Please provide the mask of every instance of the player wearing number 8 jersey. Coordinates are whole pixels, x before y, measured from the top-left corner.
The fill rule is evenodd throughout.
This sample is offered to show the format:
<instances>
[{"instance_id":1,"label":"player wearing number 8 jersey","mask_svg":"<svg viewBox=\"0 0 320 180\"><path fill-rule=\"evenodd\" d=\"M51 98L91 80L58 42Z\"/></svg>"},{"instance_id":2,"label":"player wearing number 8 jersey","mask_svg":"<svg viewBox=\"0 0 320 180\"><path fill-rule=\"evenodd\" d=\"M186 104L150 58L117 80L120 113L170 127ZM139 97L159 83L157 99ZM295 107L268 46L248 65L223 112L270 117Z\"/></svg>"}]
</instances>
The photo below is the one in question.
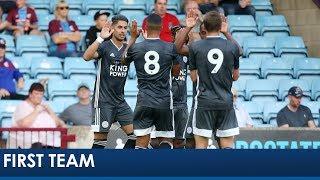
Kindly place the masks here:
<instances>
[{"instance_id":1,"label":"player wearing number 8 jersey","mask_svg":"<svg viewBox=\"0 0 320 180\"><path fill-rule=\"evenodd\" d=\"M173 65L173 63L177 56L176 50L174 44L165 42L159 39L162 21L160 15L152 14L147 17L147 37L145 41L135 44L129 48L127 55L126 62L129 63L134 62L137 73L138 81L138 87L139 91L137 97L137 103L133 120L134 132L137 137L136 148L147 148L150 138L150 134L155 126L155 133L156 137L166 138L168 139L161 139L163 145L167 147L171 146L172 140L174 136L174 123L172 113L173 103L172 99L171 84L172 79L171 72Z\"/></svg>"},{"instance_id":2,"label":"player wearing number 8 jersey","mask_svg":"<svg viewBox=\"0 0 320 180\"><path fill-rule=\"evenodd\" d=\"M222 148L231 148L233 144L233 136L240 134L234 110L232 106L233 102L231 90L233 80L237 80L239 76L239 61L240 53L237 45L227 40L222 39L219 35L222 22L220 15L215 12L208 12L204 18L204 26L206 31L206 39L192 43L189 48L190 71L192 80L197 82L197 93L195 97L195 111L193 117L193 132L195 136L196 148L207 148L208 144L208 138L212 137L213 133L218 139L219 146Z\"/></svg>"}]
</instances>

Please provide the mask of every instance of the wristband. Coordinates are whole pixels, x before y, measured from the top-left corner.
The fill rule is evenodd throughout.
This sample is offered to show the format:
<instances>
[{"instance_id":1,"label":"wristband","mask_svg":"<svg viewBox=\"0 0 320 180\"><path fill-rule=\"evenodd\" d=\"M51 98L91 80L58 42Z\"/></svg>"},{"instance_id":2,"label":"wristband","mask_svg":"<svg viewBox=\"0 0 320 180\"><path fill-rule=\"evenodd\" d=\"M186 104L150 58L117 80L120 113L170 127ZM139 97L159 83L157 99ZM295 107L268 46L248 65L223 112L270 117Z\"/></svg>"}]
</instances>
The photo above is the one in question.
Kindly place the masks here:
<instances>
[{"instance_id":1,"label":"wristband","mask_svg":"<svg viewBox=\"0 0 320 180\"><path fill-rule=\"evenodd\" d=\"M104 39L99 36L98 36L96 40L100 45L104 40Z\"/></svg>"}]
</instances>

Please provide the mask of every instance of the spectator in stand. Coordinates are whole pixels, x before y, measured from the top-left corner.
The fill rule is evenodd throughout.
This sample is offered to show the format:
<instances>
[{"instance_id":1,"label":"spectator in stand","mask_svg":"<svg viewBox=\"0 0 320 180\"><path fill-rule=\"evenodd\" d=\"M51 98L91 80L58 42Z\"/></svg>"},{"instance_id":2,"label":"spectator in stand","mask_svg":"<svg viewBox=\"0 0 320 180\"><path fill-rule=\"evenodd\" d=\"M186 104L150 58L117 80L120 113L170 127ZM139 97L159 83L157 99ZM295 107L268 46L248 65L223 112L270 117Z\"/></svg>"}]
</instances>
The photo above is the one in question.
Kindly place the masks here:
<instances>
[{"instance_id":1,"label":"spectator in stand","mask_svg":"<svg viewBox=\"0 0 320 180\"><path fill-rule=\"evenodd\" d=\"M77 42L79 42L81 38L81 34L75 22L69 19L68 16L69 7L66 1L62 0L57 3L57 4L55 8L55 14L56 18L49 23L49 27L48 30L51 37L51 38L50 55L52 56L56 56L61 58L70 57L76 57L81 56L81 54L77 52Z\"/></svg>"},{"instance_id":2,"label":"spectator in stand","mask_svg":"<svg viewBox=\"0 0 320 180\"><path fill-rule=\"evenodd\" d=\"M237 101L238 97L238 94L236 89L232 88L233 100L233 105L236 115L237 120L238 122L238 126L241 127L246 127L250 128L253 127L253 122L249 114L243 106Z\"/></svg>"},{"instance_id":3,"label":"spectator in stand","mask_svg":"<svg viewBox=\"0 0 320 180\"><path fill-rule=\"evenodd\" d=\"M108 18L110 15L110 13L104 10L99 10L101 11L97 11L94 16L95 26L91 26L87 32L86 31L85 41L86 47L89 47L99 36L102 28L105 24L107 22Z\"/></svg>"},{"instance_id":4,"label":"spectator in stand","mask_svg":"<svg viewBox=\"0 0 320 180\"><path fill-rule=\"evenodd\" d=\"M24 86L24 82L23 75L15 67L10 60L5 57L6 45L6 43L4 39L0 38L0 99L15 99L22 100L26 99L26 96L22 95L16 93L16 86L13 80L15 80L17 85L17 89L22 89Z\"/></svg>"},{"instance_id":5,"label":"spectator in stand","mask_svg":"<svg viewBox=\"0 0 320 180\"><path fill-rule=\"evenodd\" d=\"M255 19L255 9L251 4L251 0L219 0L219 6L220 4L223 8L226 16L235 14L238 15L252 15Z\"/></svg>"},{"instance_id":6,"label":"spectator in stand","mask_svg":"<svg viewBox=\"0 0 320 180\"><path fill-rule=\"evenodd\" d=\"M277 115L277 121L278 127L284 127L282 128L293 127L306 127L315 128L316 126L312 116L311 110L308 107L301 105L301 99L303 95L303 93L300 87L294 86L289 89L288 95L289 99L289 104L279 111Z\"/></svg>"},{"instance_id":7,"label":"spectator in stand","mask_svg":"<svg viewBox=\"0 0 320 180\"><path fill-rule=\"evenodd\" d=\"M8 14L5 23L0 25L0 29L6 27L7 30L12 31L15 37L26 34L36 35L40 35L42 34L38 29L37 21L38 22L37 16L34 10L26 5L26 0L16 0L16 4L17 8L12 9Z\"/></svg>"},{"instance_id":8,"label":"spectator in stand","mask_svg":"<svg viewBox=\"0 0 320 180\"><path fill-rule=\"evenodd\" d=\"M49 128L66 127L64 122L58 118L52 109L48 105L43 102L44 92L44 86L39 83L33 83L30 88L28 98L16 107L15 111L13 115L13 127L24 128ZM32 133L28 132L19 133L19 132L15 135L11 135L10 134L11 138L16 138L16 143L16 147L25 148L35 147L38 148L55 148L60 147L60 134L56 132L47 131L43 132Z\"/></svg>"},{"instance_id":9,"label":"spectator in stand","mask_svg":"<svg viewBox=\"0 0 320 180\"><path fill-rule=\"evenodd\" d=\"M200 10L203 13L201 14L206 14L207 12L214 11L218 12L222 14L224 14L224 10L223 8L219 6L219 0L199 0L196 2L198 2Z\"/></svg>"},{"instance_id":10,"label":"spectator in stand","mask_svg":"<svg viewBox=\"0 0 320 180\"><path fill-rule=\"evenodd\" d=\"M77 95L79 99L79 102L72 105L67 108L61 113L59 117L64 121L69 123L70 124L80 126L78 125L87 126L91 126L92 116L92 104L90 100L90 92L91 94L89 87L85 84L81 84L78 89L77 91Z\"/></svg>"},{"instance_id":11,"label":"spectator in stand","mask_svg":"<svg viewBox=\"0 0 320 180\"><path fill-rule=\"evenodd\" d=\"M3 23L2 19L3 21L3 14L6 13L6 14L11 10L16 8L16 1L14 0L0 0L0 32L4 32L2 31L5 29L6 25L5 20Z\"/></svg>"},{"instance_id":12,"label":"spectator in stand","mask_svg":"<svg viewBox=\"0 0 320 180\"><path fill-rule=\"evenodd\" d=\"M158 15L162 18L162 28L160 34L160 39L167 42L173 42L173 38L171 33L171 29L172 27L180 25L179 21L176 16L173 15L169 13L167 13L167 0L155 0L154 3L154 13ZM142 28L145 32L146 30L147 24L146 18L145 18L142 25Z\"/></svg>"}]
</instances>

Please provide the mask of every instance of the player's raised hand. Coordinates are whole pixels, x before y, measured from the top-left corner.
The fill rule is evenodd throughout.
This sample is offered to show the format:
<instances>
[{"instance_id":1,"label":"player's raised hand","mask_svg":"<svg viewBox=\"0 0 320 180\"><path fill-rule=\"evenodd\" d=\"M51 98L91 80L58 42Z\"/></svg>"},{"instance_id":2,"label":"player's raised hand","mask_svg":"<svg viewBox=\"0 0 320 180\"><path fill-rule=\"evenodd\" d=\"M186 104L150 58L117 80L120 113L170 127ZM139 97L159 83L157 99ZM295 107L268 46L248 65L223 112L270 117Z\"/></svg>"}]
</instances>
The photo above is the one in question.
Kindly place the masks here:
<instances>
[{"instance_id":1,"label":"player's raised hand","mask_svg":"<svg viewBox=\"0 0 320 180\"><path fill-rule=\"evenodd\" d=\"M198 17L197 13L193 10L190 10L187 14L186 22L186 26L190 28L193 28L197 23Z\"/></svg>"},{"instance_id":2,"label":"player's raised hand","mask_svg":"<svg viewBox=\"0 0 320 180\"><path fill-rule=\"evenodd\" d=\"M135 21L134 19L131 23L130 31L131 37L132 38L138 38L140 34L139 30L138 32L138 27L136 19Z\"/></svg>"},{"instance_id":3,"label":"player's raised hand","mask_svg":"<svg viewBox=\"0 0 320 180\"><path fill-rule=\"evenodd\" d=\"M222 13L221 16L222 22L221 27L221 31L220 29L221 33L226 34L228 31L228 26L227 19Z\"/></svg>"},{"instance_id":4,"label":"player's raised hand","mask_svg":"<svg viewBox=\"0 0 320 180\"><path fill-rule=\"evenodd\" d=\"M114 30L114 29L111 28L111 22L109 21L107 21L104 25L100 33L100 37L104 39L105 39L111 36Z\"/></svg>"}]
</instances>

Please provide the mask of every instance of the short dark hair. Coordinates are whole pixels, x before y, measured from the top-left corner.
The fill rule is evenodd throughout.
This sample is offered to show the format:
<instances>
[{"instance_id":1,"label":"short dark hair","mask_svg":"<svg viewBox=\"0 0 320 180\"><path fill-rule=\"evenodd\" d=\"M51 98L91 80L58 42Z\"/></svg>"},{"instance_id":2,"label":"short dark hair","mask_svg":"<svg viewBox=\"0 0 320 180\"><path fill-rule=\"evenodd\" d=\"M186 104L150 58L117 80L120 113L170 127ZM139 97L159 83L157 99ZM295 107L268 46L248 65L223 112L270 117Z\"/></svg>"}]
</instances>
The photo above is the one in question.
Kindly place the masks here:
<instances>
[{"instance_id":1,"label":"short dark hair","mask_svg":"<svg viewBox=\"0 0 320 180\"><path fill-rule=\"evenodd\" d=\"M160 31L162 26L162 20L160 16L154 13L150 15L147 18L147 30L152 31Z\"/></svg>"},{"instance_id":2,"label":"short dark hair","mask_svg":"<svg viewBox=\"0 0 320 180\"><path fill-rule=\"evenodd\" d=\"M154 0L154 4L156 4L158 0ZM168 0L165 1L167 2Z\"/></svg>"},{"instance_id":3,"label":"short dark hair","mask_svg":"<svg viewBox=\"0 0 320 180\"><path fill-rule=\"evenodd\" d=\"M221 15L217 12L215 11L211 11L207 13L206 13L204 17L204 21L203 21L205 29L209 32L215 31L216 32L220 31L222 23Z\"/></svg>"},{"instance_id":4,"label":"short dark hair","mask_svg":"<svg viewBox=\"0 0 320 180\"><path fill-rule=\"evenodd\" d=\"M123 15L119 14L112 17L112 21L111 19L113 25L119 22L120 21L124 21L128 23L129 23L129 21L127 17Z\"/></svg>"},{"instance_id":5,"label":"short dark hair","mask_svg":"<svg viewBox=\"0 0 320 180\"><path fill-rule=\"evenodd\" d=\"M30 86L29 93L29 94L33 92L34 91L44 92L44 86L40 83L34 83Z\"/></svg>"}]
</instances>

